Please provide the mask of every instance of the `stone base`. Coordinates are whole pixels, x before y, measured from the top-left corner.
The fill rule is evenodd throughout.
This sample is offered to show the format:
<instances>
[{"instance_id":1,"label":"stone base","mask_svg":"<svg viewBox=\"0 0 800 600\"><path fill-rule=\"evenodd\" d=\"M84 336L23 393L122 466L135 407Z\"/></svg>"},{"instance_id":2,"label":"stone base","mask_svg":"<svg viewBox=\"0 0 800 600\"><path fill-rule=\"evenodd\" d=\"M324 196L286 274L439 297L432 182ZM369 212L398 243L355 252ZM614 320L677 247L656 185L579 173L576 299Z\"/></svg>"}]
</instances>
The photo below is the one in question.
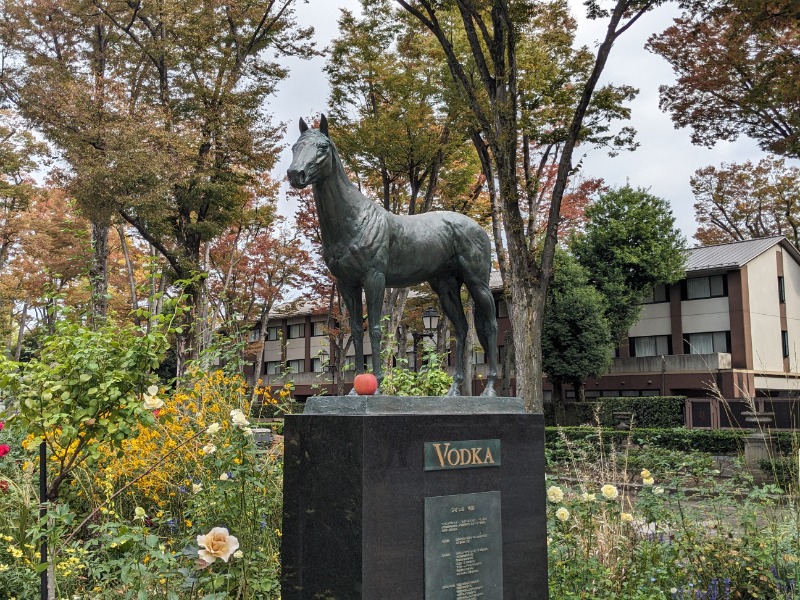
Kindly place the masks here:
<instances>
[{"instance_id":1,"label":"stone base","mask_svg":"<svg viewBox=\"0 0 800 600\"><path fill-rule=\"evenodd\" d=\"M548 598L545 500L543 415L523 413L518 398L438 398L438 412L428 399L347 396L309 400L306 414L285 417L284 524L282 546L282 599L289 600L452 600L475 597L484 600L535 600ZM478 450L454 452L458 441L475 441L494 449L490 460ZM463 527L449 537L444 521L452 511ZM448 564L449 551L459 554L457 582L455 562ZM464 556L462 544L473 544L474 553ZM489 401L494 412L474 412ZM444 449L449 441L451 451L449 458Z\"/></svg>"}]
</instances>

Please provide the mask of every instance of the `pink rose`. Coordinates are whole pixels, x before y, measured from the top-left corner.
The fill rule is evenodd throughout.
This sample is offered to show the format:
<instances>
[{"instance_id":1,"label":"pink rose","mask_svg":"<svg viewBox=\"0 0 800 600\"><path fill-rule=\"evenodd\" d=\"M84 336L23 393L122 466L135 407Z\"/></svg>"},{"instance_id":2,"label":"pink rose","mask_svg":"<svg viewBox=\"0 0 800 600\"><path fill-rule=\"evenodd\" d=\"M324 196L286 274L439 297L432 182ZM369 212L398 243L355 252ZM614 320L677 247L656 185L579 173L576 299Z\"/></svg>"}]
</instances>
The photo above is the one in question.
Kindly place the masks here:
<instances>
[{"instance_id":1,"label":"pink rose","mask_svg":"<svg viewBox=\"0 0 800 600\"><path fill-rule=\"evenodd\" d=\"M0 457L4 456L10 452L10 448L8 445L4 444L0 444Z\"/></svg>"},{"instance_id":2,"label":"pink rose","mask_svg":"<svg viewBox=\"0 0 800 600\"><path fill-rule=\"evenodd\" d=\"M0 430L1 432L4 428L4 422L0 421Z\"/></svg>"}]
</instances>

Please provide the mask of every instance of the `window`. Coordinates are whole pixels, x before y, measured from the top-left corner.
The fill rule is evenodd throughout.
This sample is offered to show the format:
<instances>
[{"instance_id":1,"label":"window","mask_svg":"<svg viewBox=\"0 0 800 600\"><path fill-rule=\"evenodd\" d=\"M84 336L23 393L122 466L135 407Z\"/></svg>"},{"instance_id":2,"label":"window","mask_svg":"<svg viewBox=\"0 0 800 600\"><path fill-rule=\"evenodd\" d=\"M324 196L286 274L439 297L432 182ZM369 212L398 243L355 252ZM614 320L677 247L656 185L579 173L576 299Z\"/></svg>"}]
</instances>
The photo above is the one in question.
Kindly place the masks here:
<instances>
[{"instance_id":1,"label":"window","mask_svg":"<svg viewBox=\"0 0 800 600\"><path fill-rule=\"evenodd\" d=\"M288 331L287 333L288 339L297 339L305 337L305 325L303 322L298 324L293 324L288 326Z\"/></svg>"},{"instance_id":2,"label":"window","mask_svg":"<svg viewBox=\"0 0 800 600\"><path fill-rule=\"evenodd\" d=\"M287 365L288 369L293 373L301 373L305 372L305 359L296 359L294 360L288 360Z\"/></svg>"},{"instance_id":3,"label":"window","mask_svg":"<svg viewBox=\"0 0 800 600\"><path fill-rule=\"evenodd\" d=\"M499 318L508 318L508 307L506 301L503 299L499 299L497 302L497 312L496 316Z\"/></svg>"},{"instance_id":4,"label":"window","mask_svg":"<svg viewBox=\"0 0 800 600\"><path fill-rule=\"evenodd\" d=\"M345 370L355 370L356 364L354 356L346 356L344 362L344 366ZM365 369L371 366L371 354L369 354L364 356L364 367Z\"/></svg>"},{"instance_id":5,"label":"window","mask_svg":"<svg viewBox=\"0 0 800 600\"><path fill-rule=\"evenodd\" d=\"M281 326L271 326L267 328L266 337L266 341L275 341L279 340L281 333Z\"/></svg>"},{"instance_id":6,"label":"window","mask_svg":"<svg viewBox=\"0 0 800 600\"><path fill-rule=\"evenodd\" d=\"M779 301L781 304L785 303L785 282L783 276L778 276L778 285Z\"/></svg>"},{"instance_id":7,"label":"window","mask_svg":"<svg viewBox=\"0 0 800 600\"><path fill-rule=\"evenodd\" d=\"M684 299L689 300L727 296L727 279L725 275L715 275L711 276L688 278L685 282L685 290Z\"/></svg>"},{"instance_id":8,"label":"window","mask_svg":"<svg viewBox=\"0 0 800 600\"><path fill-rule=\"evenodd\" d=\"M482 348L476 347L473 352L473 365L478 365L486 363L486 358L484 350Z\"/></svg>"},{"instance_id":9,"label":"window","mask_svg":"<svg viewBox=\"0 0 800 600\"><path fill-rule=\"evenodd\" d=\"M695 333L687 335L684 340L684 349L686 354L698 354L725 353L729 352L730 346L730 331L722 331L719 332Z\"/></svg>"},{"instance_id":10,"label":"window","mask_svg":"<svg viewBox=\"0 0 800 600\"><path fill-rule=\"evenodd\" d=\"M318 373L322 373L325 369L325 365L323 365L322 358L316 357L311 359L311 372Z\"/></svg>"},{"instance_id":11,"label":"window","mask_svg":"<svg viewBox=\"0 0 800 600\"><path fill-rule=\"evenodd\" d=\"M265 364L265 374L270 375L281 375L282 370L281 369L281 361L267 361Z\"/></svg>"},{"instance_id":12,"label":"window","mask_svg":"<svg viewBox=\"0 0 800 600\"><path fill-rule=\"evenodd\" d=\"M311 337L320 337L325 335L325 321L312 321L311 324Z\"/></svg>"},{"instance_id":13,"label":"window","mask_svg":"<svg viewBox=\"0 0 800 600\"><path fill-rule=\"evenodd\" d=\"M788 331L781 331L783 357L788 358L790 354Z\"/></svg>"},{"instance_id":14,"label":"window","mask_svg":"<svg viewBox=\"0 0 800 600\"><path fill-rule=\"evenodd\" d=\"M668 302L669 298L667 286L664 284L659 284L650 289L649 291L642 301L643 304L658 303Z\"/></svg>"},{"instance_id":15,"label":"window","mask_svg":"<svg viewBox=\"0 0 800 600\"><path fill-rule=\"evenodd\" d=\"M650 336L634 337L630 338L630 357L642 357L671 355L671 336L665 335L659 336Z\"/></svg>"}]
</instances>

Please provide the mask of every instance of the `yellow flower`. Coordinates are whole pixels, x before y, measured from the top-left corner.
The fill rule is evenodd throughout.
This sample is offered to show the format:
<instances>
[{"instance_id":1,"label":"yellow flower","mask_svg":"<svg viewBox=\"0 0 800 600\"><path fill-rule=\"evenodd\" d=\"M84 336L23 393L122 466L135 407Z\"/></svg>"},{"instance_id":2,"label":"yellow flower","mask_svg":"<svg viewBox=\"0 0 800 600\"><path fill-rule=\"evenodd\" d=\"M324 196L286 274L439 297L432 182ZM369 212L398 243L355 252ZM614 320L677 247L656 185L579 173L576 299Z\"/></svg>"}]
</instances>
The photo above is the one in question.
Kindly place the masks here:
<instances>
[{"instance_id":1,"label":"yellow flower","mask_svg":"<svg viewBox=\"0 0 800 600\"><path fill-rule=\"evenodd\" d=\"M610 484L602 485L601 493L606 499L613 500L617 498L619 494L618 490L615 486Z\"/></svg>"},{"instance_id":2,"label":"yellow flower","mask_svg":"<svg viewBox=\"0 0 800 600\"><path fill-rule=\"evenodd\" d=\"M652 477L648 477L643 479L643 484L646 486L651 486L654 484L654 480Z\"/></svg>"},{"instance_id":3,"label":"yellow flower","mask_svg":"<svg viewBox=\"0 0 800 600\"><path fill-rule=\"evenodd\" d=\"M651 477L651 474L649 470L645 469L643 470L642 470L640 474L642 478L643 479L647 479Z\"/></svg>"},{"instance_id":4,"label":"yellow flower","mask_svg":"<svg viewBox=\"0 0 800 600\"><path fill-rule=\"evenodd\" d=\"M20 549L13 545L9 545L7 548L8 552L15 558L20 558L23 556L23 552Z\"/></svg>"},{"instance_id":5,"label":"yellow flower","mask_svg":"<svg viewBox=\"0 0 800 600\"><path fill-rule=\"evenodd\" d=\"M624 522L629 523L633 521L633 517L632 513L622 512L620 516L621 520Z\"/></svg>"},{"instance_id":6,"label":"yellow flower","mask_svg":"<svg viewBox=\"0 0 800 600\"><path fill-rule=\"evenodd\" d=\"M186 528L191 528L192 526L192 521L186 518L185 523Z\"/></svg>"},{"instance_id":7,"label":"yellow flower","mask_svg":"<svg viewBox=\"0 0 800 600\"><path fill-rule=\"evenodd\" d=\"M664 491L663 487L659 486L657 486L653 488L653 493L659 495L664 493Z\"/></svg>"},{"instance_id":8,"label":"yellow flower","mask_svg":"<svg viewBox=\"0 0 800 600\"><path fill-rule=\"evenodd\" d=\"M584 492L581 496L581 500L585 502L591 502L596 501L596 495L592 493L586 492Z\"/></svg>"},{"instance_id":9,"label":"yellow flower","mask_svg":"<svg viewBox=\"0 0 800 600\"><path fill-rule=\"evenodd\" d=\"M556 518L563 522L568 520L570 516L569 512L566 508L562 507L557 510L555 514Z\"/></svg>"},{"instance_id":10,"label":"yellow flower","mask_svg":"<svg viewBox=\"0 0 800 600\"><path fill-rule=\"evenodd\" d=\"M563 500L564 496L563 492L560 487L556 486L550 486L547 491L547 498L550 502L555 503L561 502Z\"/></svg>"},{"instance_id":11,"label":"yellow flower","mask_svg":"<svg viewBox=\"0 0 800 600\"><path fill-rule=\"evenodd\" d=\"M2 563L0 563L0 573L4 572L9 570L11 568L7 565Z\"/></svg>"}]
</instances>

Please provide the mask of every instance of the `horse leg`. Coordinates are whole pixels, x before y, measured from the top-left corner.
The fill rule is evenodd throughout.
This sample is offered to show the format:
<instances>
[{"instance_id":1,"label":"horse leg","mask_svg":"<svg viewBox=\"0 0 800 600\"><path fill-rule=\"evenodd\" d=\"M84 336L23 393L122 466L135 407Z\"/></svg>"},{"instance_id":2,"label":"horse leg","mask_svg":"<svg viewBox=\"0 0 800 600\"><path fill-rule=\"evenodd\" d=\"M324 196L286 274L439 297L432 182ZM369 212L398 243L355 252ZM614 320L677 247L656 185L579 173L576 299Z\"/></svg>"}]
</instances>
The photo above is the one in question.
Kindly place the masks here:
<instances>
[{"instance_id":1,"label":"horse leg","mask_svg":"<svg viewBox=\"0 0 800 600\"><path fill-rule=\"evenodd\" d=\"M351 337L353 344L355 355L355 369L357 374L364 372L363 337L363 309L361 292L361 288L344 286L340 284L339 288L347 310L350 322L351 330ZM349 395L356 395L355 389L352 389Z\"/></svg>"},{"instance_id":2,"label":"horse leg","mask_svg":"<svg viewBox=\"0 0 800 600\"><path fill-rule=\"evenodd\" d=\"M498 352L497 341L498 328L496 318L494 299L487 281L479 280L468 280L466 284L475 306L474 320L476 333L488 359L487 385L481 396L496 396L494 385L497 375Z\"/></svg>"},{"instance_id":3,"label":"horse leg","mask_svg":"<svg viewBox=\"0 0 800 600\"><path fill-rule=\"evenodd\" d=\"M460 296L461 283L453 277L439 280L433 280L429 282L434 291L437 295L445 313L454 327L456 339L456 362L453 383L446 396L459 396L461 392L461 385L464 379L464 352L468 330L468 326Z\"/></svg>"},{"instance_id":4,"label":"horse leg","mask_svg":"<svg viewBox=\"0 0 800 600\"><path fill-rule=\"evenodd\" d=\"M381 327L382 306L385 290L385 277L383 273L377 271L373 271L369 273L364 281L364 289L367 306L368 323L370 340L372 355L372 362L373 372L380 386L383 380L381 360L381 340L382 336Z\"/></svg>"}]
</instances>

